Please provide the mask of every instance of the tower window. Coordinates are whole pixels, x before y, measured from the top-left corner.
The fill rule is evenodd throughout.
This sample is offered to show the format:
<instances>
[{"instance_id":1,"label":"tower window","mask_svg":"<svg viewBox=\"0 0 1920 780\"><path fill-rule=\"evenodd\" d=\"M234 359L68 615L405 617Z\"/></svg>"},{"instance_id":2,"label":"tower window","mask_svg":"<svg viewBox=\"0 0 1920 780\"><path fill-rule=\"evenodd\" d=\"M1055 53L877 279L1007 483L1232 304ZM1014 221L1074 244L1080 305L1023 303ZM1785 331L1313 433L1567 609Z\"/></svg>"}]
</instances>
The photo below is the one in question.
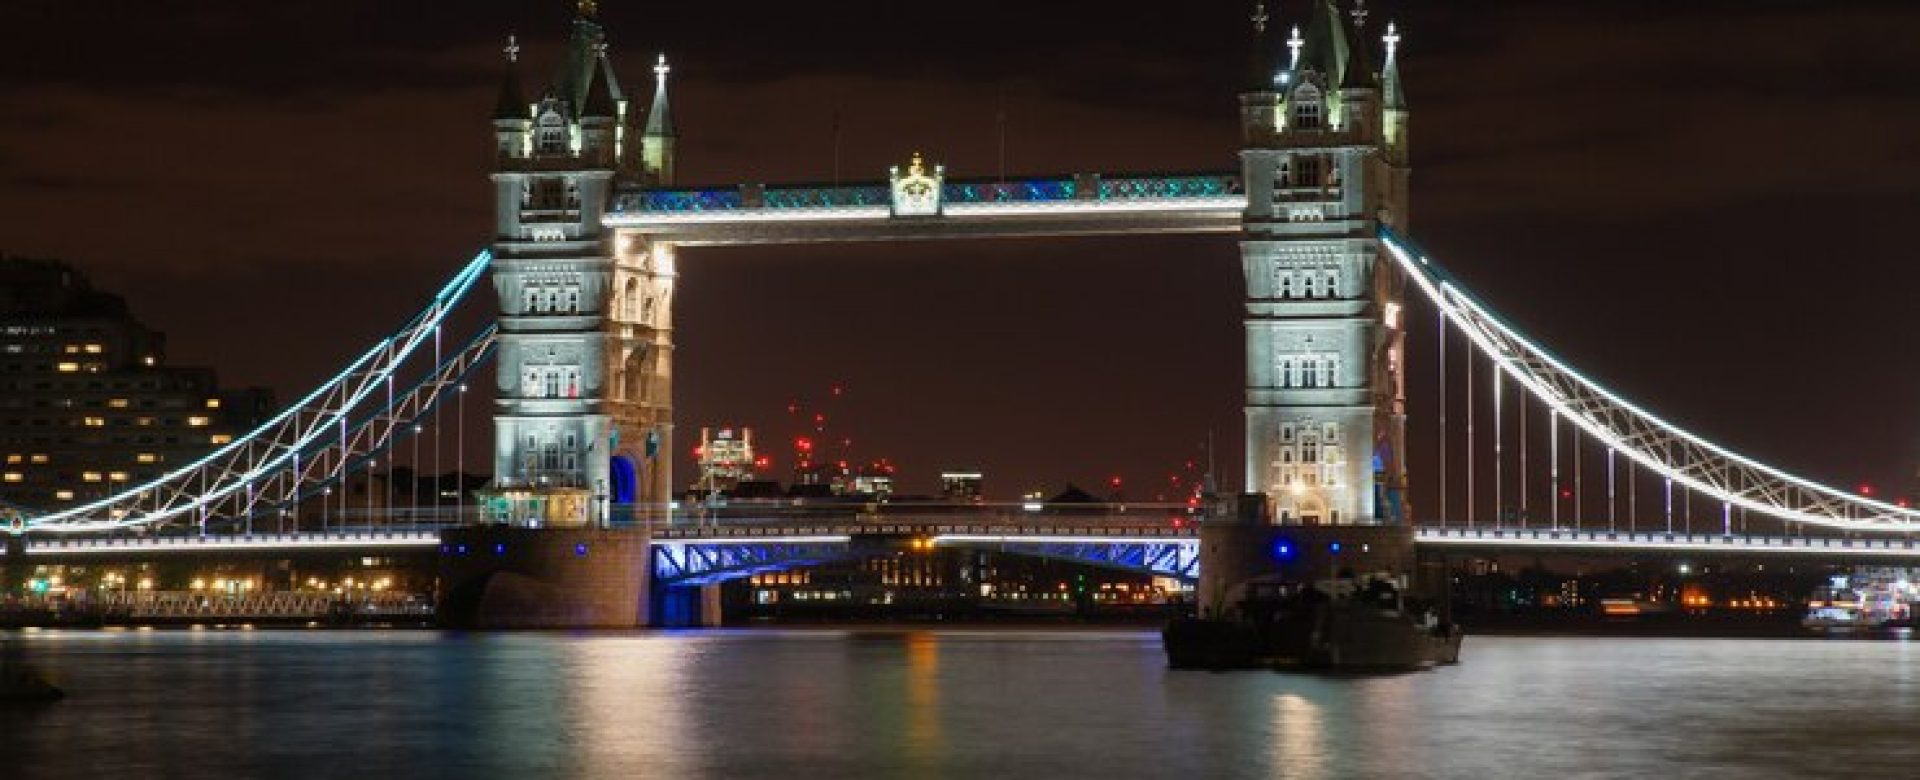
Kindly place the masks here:
<instances>
[{"instance_id":1,"label":"tower window","mask_svg":"<svg viewBox=\"0 0 1920 780\"><path fill-rule=\"evenodd\" d=\"M1290 182L1292 187L1307 188L1320 187L1324 183L1322 158L1314 156L1300 155L1294 161L1290 170L1291 175Z\"/></svg>"},{"instance_id":2,"label":"tower window","mask_svg":"<svg viewBox=\"0 0 1920 780\"><path fill-rule=\"evenodd\" d=\"M1310 84L1302 84L1289 100L1290 118L1290 129L1303 130L1318 130L1324 128L1324 105L1319 90Z\"/></svg>"}]
</instances>

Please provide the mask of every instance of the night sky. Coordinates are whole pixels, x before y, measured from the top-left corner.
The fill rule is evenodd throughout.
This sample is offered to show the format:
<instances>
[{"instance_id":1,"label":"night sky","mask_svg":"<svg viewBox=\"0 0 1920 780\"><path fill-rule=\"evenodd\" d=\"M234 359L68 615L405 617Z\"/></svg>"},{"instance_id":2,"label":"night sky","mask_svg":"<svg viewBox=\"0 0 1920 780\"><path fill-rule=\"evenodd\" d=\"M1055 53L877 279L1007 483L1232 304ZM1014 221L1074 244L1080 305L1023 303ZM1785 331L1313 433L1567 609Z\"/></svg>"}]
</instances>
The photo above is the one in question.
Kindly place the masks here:
<instances>
[{"instance_id":1,"label":"night sky","mask_svg":"<svg viewBox=\"0 0 1920 780\"><path fill-rule=\"evenodd\" d=\"M1838 485L1907 483L1920 459L1920 366L1913 331L1920 268L1907 244L1920 217L1920 63L1911 56L1920 9L1907 2L1416 2L1374 3L1373 26L1397 18L1414 125L1413 235L1471 286L1571 362L1655 411L1748 454ZM291 399L397 324L490 236L490 115L507 32L521 35L529 93L552 72L569 11L567 2L10 2L0 13L0 252L72 260L169 336L173 363L216 365L226 385L265 384ZM1125 475L1136 498L1216 437L1227 487L1238 487L1241 431L1240 267L1231 238L1196 237L685 251L677 307L677 419L684 451L702 424L745 423L784 440L789 401L818 402L837 381L849 391L830 412L859 457L891 456L910 490L929 490L940 467L982 466L992 495ZM1245 68L1246 2L680 3L604 0L602 13L622 79L644 102L654 52L672 57L682 184L829 179L834 115L842 117L844 178L876 179L917 149L961 176L994 175L997 113L1005 111L1010 172L1226 170L1237 166L1236 91ZM1430 404L1431 378L1415 355L1414 414ZM1282 1L1281 22L1301 22L1305 0Z\"/></svg>"}]
</instances>

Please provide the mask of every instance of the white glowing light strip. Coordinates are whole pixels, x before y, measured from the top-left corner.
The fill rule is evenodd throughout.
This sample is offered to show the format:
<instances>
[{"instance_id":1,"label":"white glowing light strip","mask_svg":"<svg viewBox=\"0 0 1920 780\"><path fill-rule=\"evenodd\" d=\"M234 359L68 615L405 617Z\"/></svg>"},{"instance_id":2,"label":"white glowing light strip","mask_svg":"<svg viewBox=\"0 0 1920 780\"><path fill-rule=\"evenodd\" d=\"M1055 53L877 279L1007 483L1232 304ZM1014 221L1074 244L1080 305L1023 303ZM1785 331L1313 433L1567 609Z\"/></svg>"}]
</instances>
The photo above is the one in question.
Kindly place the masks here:
<instances>
[{"instance_id":1,"label":"white glowing light strip","mask_svg":"<svg viewBox=\"0 0 1920 780\"><path fill-rule=\"evenodd\" d=\"M784 537L778 536L758 536L679 538L651 540L651 545L657 547L683 548L687 546L701 546L746 544L811 545L846 544L852 541L851 535L809 535Z\"/></svg>"},{"instance_id":2,"label":"white glowing light strip","mask_svg":"<svg viewBox=\"0 0 1920 780\"><path fill-rule=\"evenodd\" d=\"M954 218L1064 214L1079 215L1192 212L1199 216L1237 217L1246 209L1247 200L1243 195L1175 199L1075 200L948 204L942 207L942 216ZM636 212L606 215L602 221L606 227L624 228L697 224L753 224L799 222L887 220L893 219L890 206L830 206L826 207L773 209L759 208L689 212ZM907 217L911 221L939 221L937 217Z\"/></svg>"},{"instance_id":3,"label":"white glowing light strip","mask_svg":"<svg viewBox=\"0 0 1920 780\"><path fill-rule=\"evenodd\" d=\"M1858 554L1877 557L1900 557L1920 559L1920 547L1892 546L1899 543L1882 540L1840 540L1800 539L1789 537L1708 537L1712 539L1733 541L1703 541L1698 538L1667 541L1659 535L1638 534L1620 535L1638 538L1618 539L1593 538L1599 534L1562 531L1562 538L1551 538L1545 530L1522 536L1507 530L1505 536L1487 535L1468 535L1472 532L1438 532L1432 529L1421 529L1416 538L1417 545L1535 549L1554 548L1567 550L1594 549L1670 550L1692 552L1834 554Z\"/></svg>"},{"instance_id":4,"label":"white glowing light strip","mask_svg":"<svg viewBox=\"0 0 1920 780\"><path fill-rule=\"evenodd\" d=\"M1798 477L1735 454L1658 417L1625 400L1565 364L1514 330L1457 286L1434 278L1426 269L1430 262L1426 257L1416 259L1390 235L1382 233L1381 241L1431 301L1466 332L1479 349L1531 392L1602 443L1615 448L1659 474L1709 496L1775 518L1832 527L1866 530L1887 530L1920 525L1920 510L1906 509L1884 502L1860 497ZM1666 432L1718 455L1783 481L1847 503L1870 507L1882 513L1902 516L1906 519L1896 524L1838 518L1766 504L1708 484L1675 469L1639 449L1625 444L1613 431L1574 408L1530 372L1520 367L1481 329L1481 321L1495 326L1505 336L1600 396ZM1462 307L1473 310L1473 318L1462 312Z\"/></svg>"},{"instance_id":5,"label":"white glowing light strip","mask_svg":"<svg viewBox=\"0 0 1920 780\"><path fill-rule=\"evenodd\" d=\"M1072 200L1023 202L950 204L943 207L944 214L952 217L1029 215L1039 212L1061 212L1079 214L1119 214L1149 212L1184 212L1217 213L1238 217L1246 210L1247 201L1246 196L1211 196L1174 199Z\"/></svg>"},{"instance_id":6,"label":"white glowing light strip","mask_svg":"<svg viewBox=\"0 0 1920 780\"><path fill-rule=\"evenodd\" d=\"M99 543L79 542L29 543L25 549L28 556L55 556L124 554L129 552L146 553L193 553L197 552L263 550L412 548L431 547L439 544L438 532L399 532L390 535L382 534L355 536L215 537L190 537L174 539L105 540Z\"/></svg>"},{"instance_id":7,"label":"white glowing light strip","mask_svg":"<svg viewBox=\"0 0 1920 780\"><path fill-rule=\"evenodd\" d=\"M892 215L889 206L832 206L825 207L790 209L745 208L730 210L679 212L635 212L628 214L609 214L603 217L602 224L608 227L642 227L660 225L832 221L887 219Z\"/></svg>"},{"instance_id":8,"label":"white glowing light strip","mask_svg":"<svg viewBox=\"0 0 1920 780\"><path fill-rule=\"evenodd\" d=\"M140 496L176 480L187 478L221 458L271 433L314 400L331 391L394 343L394 337L385 338L360 358L304 398L261 425L198 460L141 485L134 486L91 503L29 519L28 526L34 530L70 533L117 529L160 522L226 497L269 471L273 471L323 434L330 433L334 424L384 383L384 377L426 340L451 310L451 303L463 296L492 260L490 251L482 251L435 295L433 303L401 330L412 335L397 351L380 377L370 377L355 394L342 402L334 412L325 415L327 424L314 423L305 434L282 447L281 454L215 489L184 504L122 520L73 520L132 499L136 507Z\"/></svg>"},{"instance_id":9,"label":"white glowing light strip","mask_svg":"<svg viewBox=\"0 0 1920 780\"><path fill-rule=\"evenodd\" d=\"M931 538L934 545L949 544L1081 544L1112 545L1167 544L1197 547L1200 542L1192 536L1167 536L1163 537L1135 536L1104 537L1098 536L1019 535L950 534L941 534Z\"/></svg>"}]
</instances>

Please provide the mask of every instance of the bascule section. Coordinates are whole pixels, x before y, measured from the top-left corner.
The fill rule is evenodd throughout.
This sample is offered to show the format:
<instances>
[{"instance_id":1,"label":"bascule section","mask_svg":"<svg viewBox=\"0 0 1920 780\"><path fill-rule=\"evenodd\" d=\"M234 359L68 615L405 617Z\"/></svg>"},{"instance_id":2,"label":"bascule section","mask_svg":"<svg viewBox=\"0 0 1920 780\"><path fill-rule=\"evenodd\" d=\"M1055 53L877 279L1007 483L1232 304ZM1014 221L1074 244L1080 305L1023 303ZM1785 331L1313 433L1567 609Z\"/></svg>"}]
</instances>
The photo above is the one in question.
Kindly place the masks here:
<instances>
[{"instance_id":1,"label":"bascule section","mask_svg":"<svg viewBox=\"0 0 1920 780\"><path fill-rule=\"evenodd\" d=\"M1246 285L1246 490L1266 495L1275 522L1318 524L1401 523L1409 517L1406 498L1403 283L1382 256L1379 228L1404 229L1408 182L1407 111L1396 62L1399 35L1390 25L1383 35L1366 27L1363 7L1344 13L1330 0L1316 0L1307 20L1282 27L1261 2L1254 11L1253 65L1241 102L1243 177L1247 193L1241 246ZM1376 59L1368 39L1377 37L1385 52Z\"/></svg>"},{"instance_id":2,"label":"bascule section","mask_svg":"<svg viewBox=\"0 0 1920 780\"><path fill-rule=\"evenodd\" d=\"M632 242L617 245L603 233L601 221L619 185L659 185L671 179L673 132L666 106L664 57L655 65L656 89L644 124L639 104L620 86L593 3L582 3L571 23L571 35L556 75L535 101L523 98L517 43L509 39L506 71L494 116L496 221L493 277L498 298L500 331L496 390L494 481L482 505L491 520L522 525L573 527L606 525L618 506L665 504L672 410L666 380L670 370L672 255Z\"/></svg>"}]
</instances>

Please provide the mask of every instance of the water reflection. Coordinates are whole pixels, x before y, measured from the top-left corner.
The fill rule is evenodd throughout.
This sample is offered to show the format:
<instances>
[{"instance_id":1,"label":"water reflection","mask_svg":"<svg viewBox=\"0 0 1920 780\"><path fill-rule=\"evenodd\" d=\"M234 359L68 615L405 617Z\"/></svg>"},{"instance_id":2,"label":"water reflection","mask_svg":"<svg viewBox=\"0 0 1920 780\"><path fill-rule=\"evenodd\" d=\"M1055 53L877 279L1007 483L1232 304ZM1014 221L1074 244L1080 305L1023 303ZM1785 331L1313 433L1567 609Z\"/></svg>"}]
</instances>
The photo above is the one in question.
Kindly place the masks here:
<instances>
[{"instance_id":1,"label":"water reflection","mask_svg":"<svg viewBox=\"0 0 1920 780\"><path fill-rule=\"evenodd\" d=\"M1468 664L1429 673L1368 678L1168 672L1151 633L913 631L463 635L420 632L215 632L48 632L12 636L73 696L44 710L0 709L0 743L8 777L193 774L266 776L903 777L1220 777L1799 776L1832 774L1840 755L1849 774L1909 776L1920 730L1920 686L1911 643L1718 640L1474 639Z\"/></svg>"},{"instance_id":2,"label":"water reflection","mask_svg":"<svg viewBox=\"0 0 1920 780\"><path fill-rule=\"evenodd\" d=\"M1281 693L1273 698L1273 747L1272 764L1275 769L1284 771L1288 777L1316 778L1325 776L1326 760L1324 741L1327 737L1319 706L1299 693Z\"/></svg>"}]
</instances>

